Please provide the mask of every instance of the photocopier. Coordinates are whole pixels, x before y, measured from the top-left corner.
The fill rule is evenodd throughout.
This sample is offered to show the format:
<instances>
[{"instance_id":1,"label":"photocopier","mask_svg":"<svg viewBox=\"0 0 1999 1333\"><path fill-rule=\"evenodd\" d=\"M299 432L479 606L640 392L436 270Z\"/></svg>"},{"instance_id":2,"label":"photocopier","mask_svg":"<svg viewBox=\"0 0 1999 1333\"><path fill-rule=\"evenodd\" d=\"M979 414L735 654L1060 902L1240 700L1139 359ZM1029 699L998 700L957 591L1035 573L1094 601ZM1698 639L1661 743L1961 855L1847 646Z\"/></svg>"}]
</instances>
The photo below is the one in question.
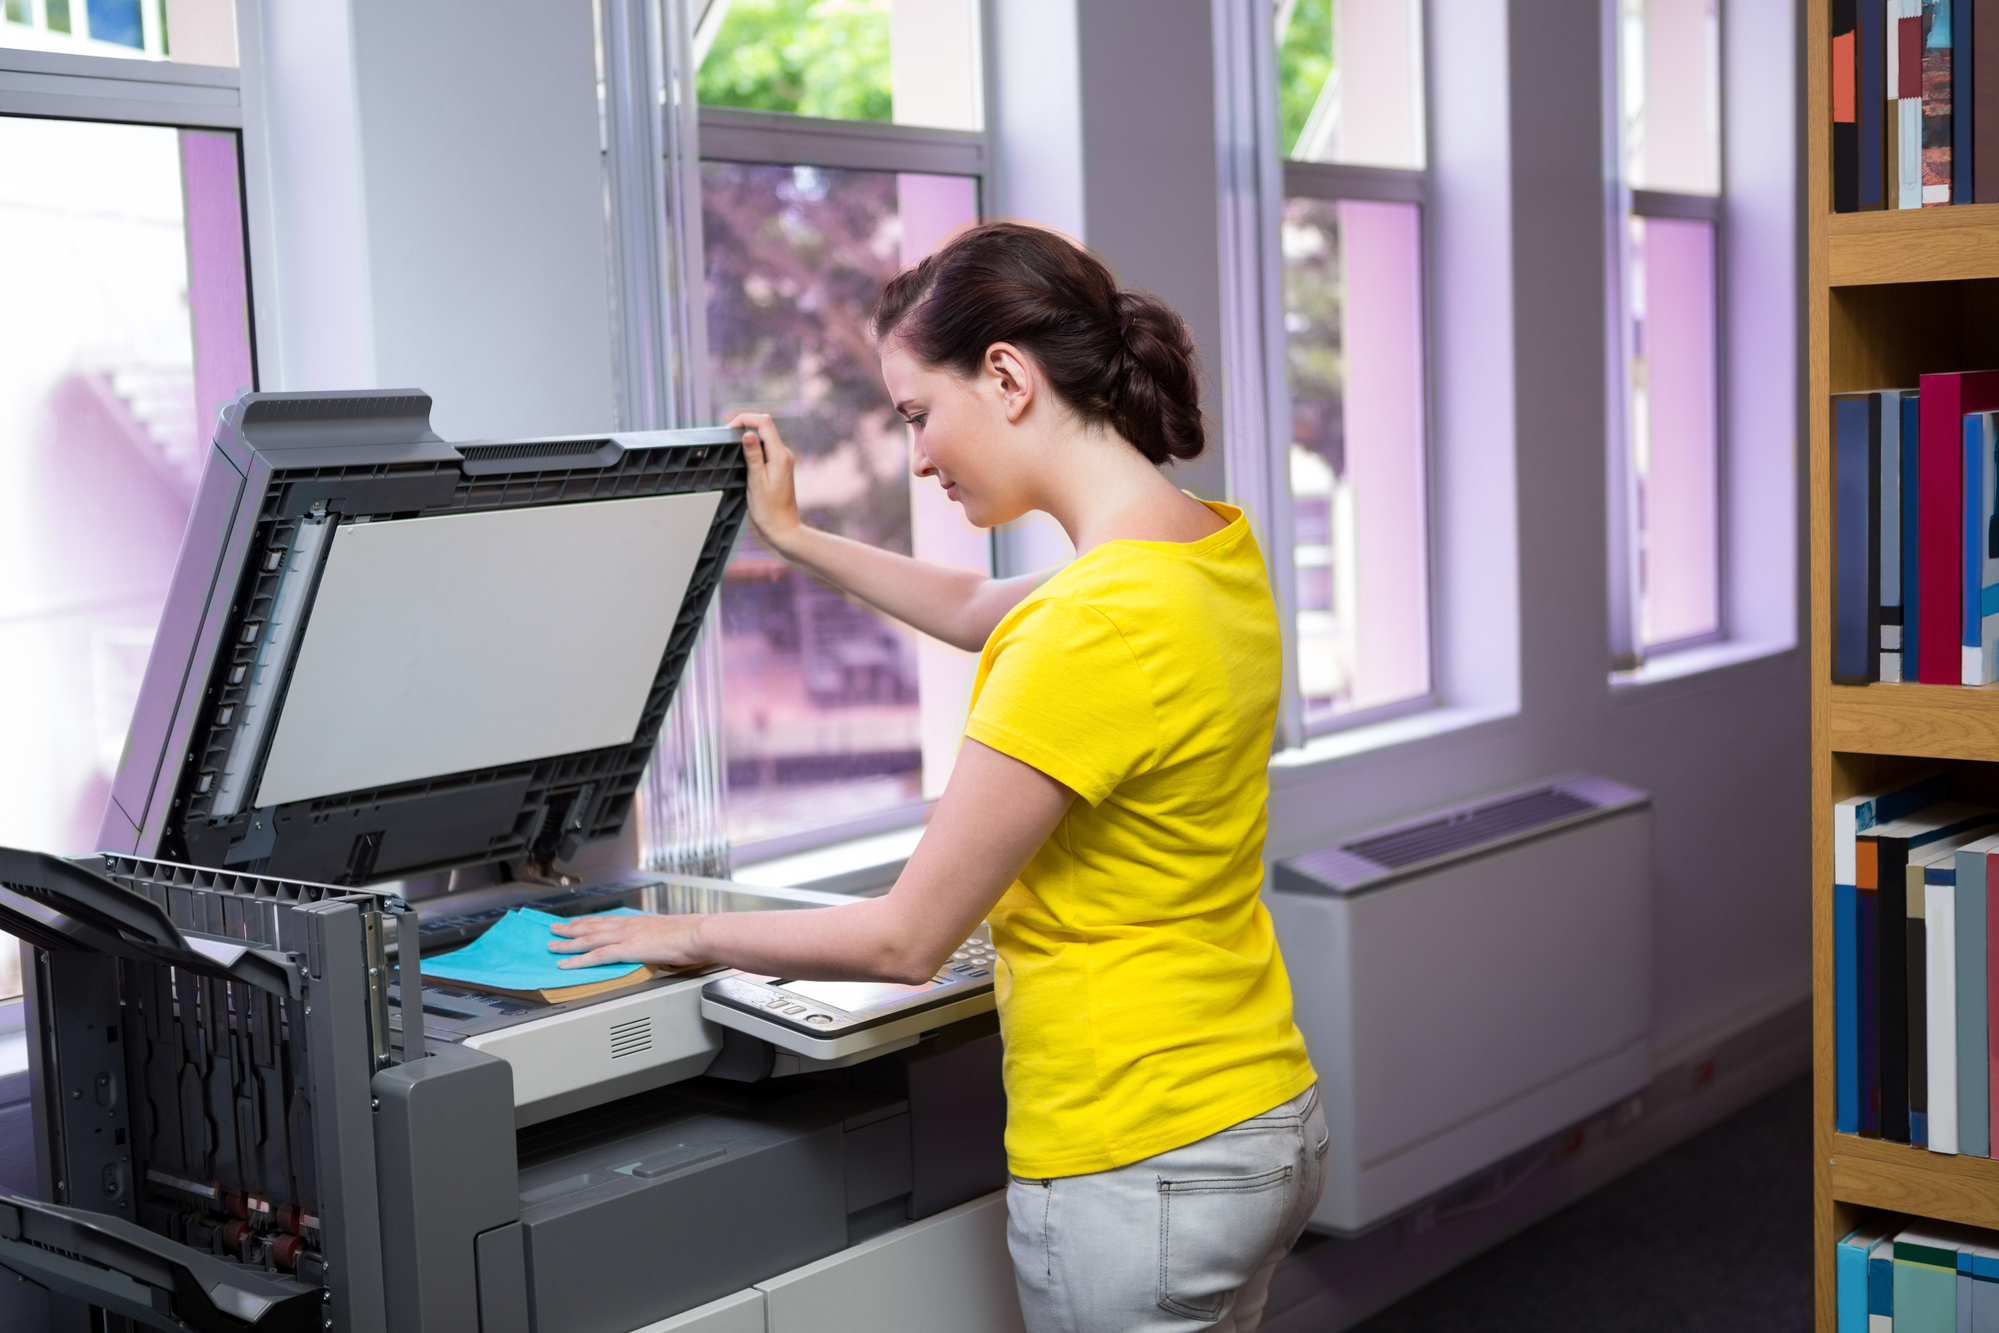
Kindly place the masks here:
<instances>
[{"instance_id":1,"label":"photocopier","mask_svg":"<svg viewBox=\"0 0 1999 1333\"><path fill-rule=\"evenodd\" d=\"M54 1327L429 1333L629 1333L967 1205L1006 1183L991 948L979 935L922 987L818 983L694 968L575 998L520 998L419 977L418 959L460 948L519 905L551 913L817 910L843 898L660 873L593 883L562 873L587 843L619 836L747 509L738 435L716 428L448 445L429 429L430 398L414 390L242 395L218 424L93 857L0 849L0 926L23 940L39 1197L0 1196L0 1267L47 1289Z\"/></svg>"}]
</instances>

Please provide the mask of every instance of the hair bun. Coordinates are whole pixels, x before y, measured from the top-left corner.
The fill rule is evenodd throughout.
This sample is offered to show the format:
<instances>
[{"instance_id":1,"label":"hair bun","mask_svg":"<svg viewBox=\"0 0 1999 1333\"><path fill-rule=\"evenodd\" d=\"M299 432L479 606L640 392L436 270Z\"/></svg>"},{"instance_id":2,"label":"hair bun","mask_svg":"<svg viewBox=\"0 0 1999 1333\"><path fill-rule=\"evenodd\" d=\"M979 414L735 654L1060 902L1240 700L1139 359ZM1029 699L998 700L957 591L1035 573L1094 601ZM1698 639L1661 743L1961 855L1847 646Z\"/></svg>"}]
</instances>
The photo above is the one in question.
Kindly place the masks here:
<instances>
[{"instance_id":1,"label":"hair bun","mask_svg":"<svg viewBox=\"0 0 1999 1333\"><path fill-rule=\"evenodd\" d=\"M1199 405L1198 354L1184 320L1166 303L1143 292L1121 291L1117 294L1118 321L1124 345L1113 415L1115 427L1155 463L1196 458L1205 448L1205 433Z\"/></svg>"}]
</instances>

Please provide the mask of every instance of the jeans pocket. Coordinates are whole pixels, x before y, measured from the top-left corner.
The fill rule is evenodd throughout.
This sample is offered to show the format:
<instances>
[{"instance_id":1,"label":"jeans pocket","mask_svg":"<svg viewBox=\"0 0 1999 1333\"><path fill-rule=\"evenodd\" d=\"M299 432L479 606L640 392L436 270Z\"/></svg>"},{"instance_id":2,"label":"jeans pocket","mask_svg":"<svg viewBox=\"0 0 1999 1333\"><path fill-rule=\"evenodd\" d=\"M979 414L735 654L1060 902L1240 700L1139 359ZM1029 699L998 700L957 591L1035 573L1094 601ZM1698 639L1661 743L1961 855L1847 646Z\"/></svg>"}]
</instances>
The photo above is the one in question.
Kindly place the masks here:
<instances>
[{"instance_id":1,"label":"jeans pocket","mask_svg":"<svg viewBox=\"0 0 1999 1333\"><path fill-rule=\"evenodd\" d=\"M1292 1167L1284 1166L1258 1175L1158 1180L1160 1207L1158 1305L1162 1310L1191 1319L1211 1321L1219 1316L1232 1293L1244 1285L1283 1242Z\"/></svg>"}]
</instances>

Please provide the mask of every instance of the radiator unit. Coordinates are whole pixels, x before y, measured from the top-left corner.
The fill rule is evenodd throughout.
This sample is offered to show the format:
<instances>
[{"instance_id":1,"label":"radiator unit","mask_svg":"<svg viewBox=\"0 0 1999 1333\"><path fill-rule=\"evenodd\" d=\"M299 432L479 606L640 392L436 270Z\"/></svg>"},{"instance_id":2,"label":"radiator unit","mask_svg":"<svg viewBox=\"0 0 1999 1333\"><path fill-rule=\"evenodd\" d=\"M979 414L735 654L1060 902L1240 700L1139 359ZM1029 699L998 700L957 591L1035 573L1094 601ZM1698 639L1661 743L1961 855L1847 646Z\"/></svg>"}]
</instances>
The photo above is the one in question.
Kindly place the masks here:
<instances>
[{"instance_id":1,"label":"radiator unit","mask_svg":"<svg viewBox=\"0 0 1999 1333\"><path fill-rule=\"evenodd\" d=\"M1277 865L1267 895L1294 988L1297 1020L1312 1048L1331 1137L1326 1190L1311 1225L1336 1234L1356 1235L1490 1165L1642 1089L1647 1082L1651 940L1651 797L1598 776L1571 775L1373 830Z\"/></svg>"}]
</instances>

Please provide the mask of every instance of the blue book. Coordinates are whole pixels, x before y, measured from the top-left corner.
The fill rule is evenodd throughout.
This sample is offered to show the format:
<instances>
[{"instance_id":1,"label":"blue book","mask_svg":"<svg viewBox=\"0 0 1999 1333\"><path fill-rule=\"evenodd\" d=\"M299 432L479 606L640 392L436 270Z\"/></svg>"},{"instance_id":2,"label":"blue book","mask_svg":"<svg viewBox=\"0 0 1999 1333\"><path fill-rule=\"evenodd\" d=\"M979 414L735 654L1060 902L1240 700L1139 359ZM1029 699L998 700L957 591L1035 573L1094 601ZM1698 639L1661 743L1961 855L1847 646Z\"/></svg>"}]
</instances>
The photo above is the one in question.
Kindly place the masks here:
<instances>
[{"instance_id":1,"label":"blue book","mask_svg":"<svg viewBox=\"0 0 1999 1333\"><path fill-rule=\"evenodd\" d=\"M1999 682L1999 505L1999 413L1968 413L1963 420L1964 473L1963 612L1961 683L1973 687Z\"/></svg>"},{"instance_id":2,"label":"blue book","mask_svg":"<svg viewBox=\"0 0 1999 1333\"><path fill-rule=\"evenodd\" d=\"M1859 973L1859 893L1851 883L1834 885L1835 1038L1837 1059L1835 1130L1841 1133L1860 1133L1859 997L1857 984Z\"/></svg>"},{"instance_id":3,"label":"blue book","mask_svg":"<svg viewBox=\"0 0 1999 1333\"><path fill-rule=\"evenodd\" d=\"M1857 18L1857 41L1859 56L1857 117L1859 149L1858 209L1873 210L1884 207L1885 164L1883 123L1886 112L1887 32L1886 8L1880 0L1860 0Z\"/></svg>"},{"instance_id":4,"label":"blue book","mask_svg":"<svg viewBox=\"0 0 1999 1333\"><path fill-rule=\"evenodd\" d=\"M1864 684L1878 679L1879 611L1879 552L1876 514L1879 476L1880 402L1874 394L1861 393L1833 395L1834 491L1833 537L1834 543L1832 681L1840 684Z\"/></svg>"},{"instance_id":5,"label":"blue book","mask_svg":"<svg viewBox=\"0 0 1999 1333\"><path fill-rule=\"evenodd\" d=\"M1887 683L1904 681L1902 537L1902 460L1901 400L1904 390L1880 391L1880 487L1878 519L1880 561L1879 590L1880 654L1878 668L1879 679Z\"/></svg>"},{"instance_id":6,"label":"blue book","mask_svg":"<svg viewBox=\"0 0 1999 1333\"><path fill-rule=\"evenodd\" d=\"M1904 646L1902 667L1904 680L1915 681L1915 646L1919 641L1919 496L1919 394L1904 390L1899 399L1901 421L1898 436L1903 443L1901 488L1902 515L1900 524L1903 625L1901 640Z\"/></svg>"},{"instance_id":7,"label":"blue book","mask_svg":"<svg viewBox=\"0 0 1999 1333\"><path fill-rule=\"evenodd\" d=\"M1898 1222L1893 1219L1877 1216L1838 1242L1836 1258L1836 1291L1837 1333L1868 1333L1869 1275L1868 1269L1870 1252L1889 1235Z\"/></svg>"},{"instance_id":8,"label":"blue book","mask_svg":"<svg viewBox=\"0 0 1999 1333\"><path fill-rule=\"evenodd\" d=\"M1893 1315L1897 1333L1955 1333L1957 1310L1956 1280L1958 1242L1951 1227L1924 1222L1903 1229L1893 1241Z\"/></svg>"},{"instance_id":9,"label":"blue book","mask_svg":"<svg viewBox=\"0 0 1999 1333\"><path fill-rule=\"evenodd\" d=\"M1869 1253L1868 1268L1868 1311L1870 1318L1870 1330L1876 1328L1875 1320L1892 1321L1895 1313L1894 1286L1893 1240L1891 1236L1878 1242Z\"/></svg>"},{"instance_id":10,"label":"blue book","mask_svg":"<svg viewBox=\"0 0 1999 1333\"><path fill-rule=\"evenodd\" d=\"M1952 117L1951 204L1967 204L1974 202L1974 142L1975 74L1974 15L1978 5L1961 0L1954 7L1951 40L1952 61L1951 94L1954 113Z\"/></svg>"}]
</instances>

